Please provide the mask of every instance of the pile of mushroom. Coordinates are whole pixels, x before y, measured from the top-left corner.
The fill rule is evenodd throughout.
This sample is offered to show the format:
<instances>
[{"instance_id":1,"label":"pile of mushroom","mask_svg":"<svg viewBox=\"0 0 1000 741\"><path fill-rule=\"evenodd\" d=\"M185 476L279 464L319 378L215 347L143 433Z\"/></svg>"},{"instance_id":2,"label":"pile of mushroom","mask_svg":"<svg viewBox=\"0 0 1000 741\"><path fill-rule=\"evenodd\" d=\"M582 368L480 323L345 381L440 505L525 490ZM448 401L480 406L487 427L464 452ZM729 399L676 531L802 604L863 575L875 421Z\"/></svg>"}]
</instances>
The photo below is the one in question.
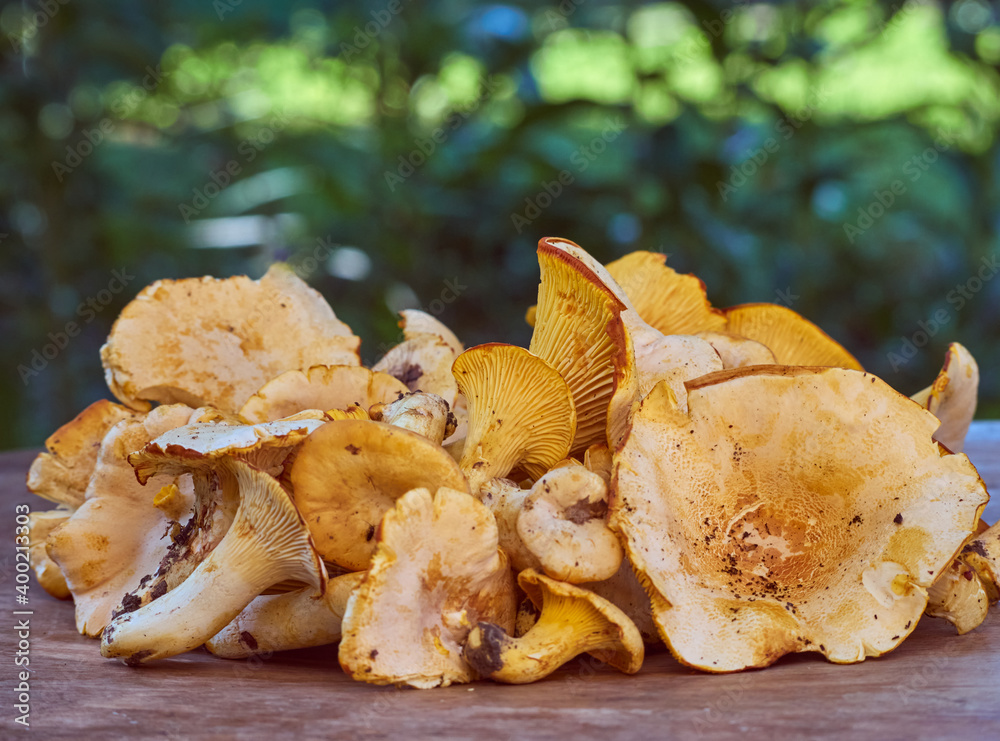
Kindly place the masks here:
<instances>
[{"instance_id":1,"label":"pile of mushroom","mask_svg":"<svg viewBox=\"0 0 1000 741\"><path fill-rule=\"evenodd\" d=\"M201 647L226 660L337 643L340 667L356 681L425 688L488 678L507 683L536 682L584 652L627 674L640 671L646 647L664 643L681 663L713 673L765 667L789 652L818 652L834 663L856 663L898 647L925 614L950 620L961 634L977 628L1000 593L1000 533L979 519L989 495L962 448L976 406L979 369L964 346L950 345L941 374L910 399L870 373L823 331L788 308L763 303L714 309L700 279L672 271L663 255L637 251L604 267L571 241L543 238L538 250L541 277L529 348L495 342L466 349L448 328L422 311L403 311L403 340L370 369L360 364L359 341L320 295L280 264L256 282L245 277L159 281L142 290L119 316L100 354L109 388L120 403L99 400L53 434L29 471L28 488L59 507L31 515L31 560L40 584L54 597L74 600L77 630L100 641L102 655L136 667Z\"/></svg>"}]
</instances>

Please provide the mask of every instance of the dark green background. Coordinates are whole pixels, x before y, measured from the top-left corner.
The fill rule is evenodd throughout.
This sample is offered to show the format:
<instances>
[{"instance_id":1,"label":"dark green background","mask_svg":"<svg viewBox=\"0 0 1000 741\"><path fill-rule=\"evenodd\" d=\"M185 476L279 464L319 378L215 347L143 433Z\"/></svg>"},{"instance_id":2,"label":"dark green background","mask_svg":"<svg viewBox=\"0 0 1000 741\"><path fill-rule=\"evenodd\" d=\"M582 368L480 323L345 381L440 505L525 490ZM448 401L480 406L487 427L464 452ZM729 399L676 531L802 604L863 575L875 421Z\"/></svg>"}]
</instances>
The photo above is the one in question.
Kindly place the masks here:
<instances>
[{"instance_id":1,"label":"dark green background","mask_svg":"<svg viewBox=\"0 0 1000 741\"><path fill-rule=\"evenodd\" d=\"M363 357L371 363L396 336L394 309L417 305L437 311L468 345L492 339L525 343L531 334L521 318L536 292L535 242L547 234L574 239L604 261L637 248L668 252L672 266L701 275L716 306L757 300L789 303L845 344L868 368L909 394L930 382L951 339L967 344L983 372L980 417L1000 414L999 281L990 281L1000 249L997 237L1000 31L997 8L980 0L938 5L912 2L636 3L607 2L483 5L456 0L340 4L235 0L140 3L111 0L10 3L0 9L0 333L3 337L0 448L33 446L93 399L106 395L97 352L118 310L144 285L158 278L262 272L272 260L287 258L303 268L319 243L348 246L307 276L363 339ZM71 321L82 329L37 374L23 371ZM361 251L371 264L363 280L347 279ZM568 184L550 204L544 195L563 171ZM922 346L901 364L906 339ZM229 186L202 202L214 179Z\"/></svg>"}]
</instances>

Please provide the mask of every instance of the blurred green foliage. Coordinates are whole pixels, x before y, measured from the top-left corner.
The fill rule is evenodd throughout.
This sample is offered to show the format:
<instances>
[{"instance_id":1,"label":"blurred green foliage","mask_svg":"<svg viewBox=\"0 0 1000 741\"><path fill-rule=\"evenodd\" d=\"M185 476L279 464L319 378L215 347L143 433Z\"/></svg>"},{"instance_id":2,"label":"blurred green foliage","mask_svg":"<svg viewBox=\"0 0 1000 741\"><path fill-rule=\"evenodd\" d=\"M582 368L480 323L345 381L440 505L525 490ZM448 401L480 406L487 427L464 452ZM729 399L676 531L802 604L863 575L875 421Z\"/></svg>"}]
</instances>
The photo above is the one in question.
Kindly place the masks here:
<instances>
[{"instance_id":1,"label":"blurred green foliage","mask_svg":"<svg viewBox=\"0 0 1000 741\"><path fill-rule=\"evenodd\" d=\"M523 315L536 293L535 242L546 234L572 238L605 262L634 248L665 251L673 267L701 275L718 307L749 301L783 302L820 324L874 372L911 394L935 376L948 341L964 342L983 370L980 417L1000 414L1000 382L990 369L1000 361L1000 281L991 281L1000 257L997 130L1000 119L1000 13L984 0L883 2L606 2L595 0L484 5L460 0L374 0L358 3L176 0L142 5L122 0L24 0L0 8L0 326L5 354L0 402L9 423L0 427L0 448L33 446L93 399L106 395L97 352L117 312L142 286L158 278L262 272L272 260L290 259L364 340L363 357L372 363L397 336L395 309L422 306L438 313L468 345L488 340L528 341Z\"/></svg>"}]
</instances>

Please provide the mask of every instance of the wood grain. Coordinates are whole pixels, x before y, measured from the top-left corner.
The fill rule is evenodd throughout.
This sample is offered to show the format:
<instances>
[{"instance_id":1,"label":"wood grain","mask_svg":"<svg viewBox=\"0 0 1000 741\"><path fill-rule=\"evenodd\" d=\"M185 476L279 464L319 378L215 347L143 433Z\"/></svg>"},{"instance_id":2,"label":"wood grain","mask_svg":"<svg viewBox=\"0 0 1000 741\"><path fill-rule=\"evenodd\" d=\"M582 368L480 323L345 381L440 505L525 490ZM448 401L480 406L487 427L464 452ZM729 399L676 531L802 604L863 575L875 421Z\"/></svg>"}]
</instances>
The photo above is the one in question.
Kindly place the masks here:
<instances>
[{"instance_id":1,"label":"wood grain","mask_svg":"<svg viewBox=\"0 0 1000 741\"><path fill-rule=\"evenodd\" d=\"M354 739L606 739L863 738L880 739L1000 738L1000 626L995 607L984 626L960 638L946 622L925 618L906 642L890 655L854 665L832 665L815 656L788 656L769 669L733 675L706 675L683 668L665 652L651 654L639 675L627 677L590 660L575 660L545 681L529 686L499 686L487 682L427 691L380 688L354 683L339 669L334 647L277 654L263 660L228 662L199 651L135 670L100 657L97 642L80 637L73 628L72 604L52 599L31 582L31 730L39 739L144 737L272 739L288 737ZM3 722L0 738L18 738L11 701L16 683L12 546L6 545L0 567L5 623L2 635ZM8 545L13 541L15 503L44 507L24 489L24 476L34 452L0 454L0 502ZM966 449L990 487L1000 490L1000 423L976 423Z\"/></svg>"}]
</instances>

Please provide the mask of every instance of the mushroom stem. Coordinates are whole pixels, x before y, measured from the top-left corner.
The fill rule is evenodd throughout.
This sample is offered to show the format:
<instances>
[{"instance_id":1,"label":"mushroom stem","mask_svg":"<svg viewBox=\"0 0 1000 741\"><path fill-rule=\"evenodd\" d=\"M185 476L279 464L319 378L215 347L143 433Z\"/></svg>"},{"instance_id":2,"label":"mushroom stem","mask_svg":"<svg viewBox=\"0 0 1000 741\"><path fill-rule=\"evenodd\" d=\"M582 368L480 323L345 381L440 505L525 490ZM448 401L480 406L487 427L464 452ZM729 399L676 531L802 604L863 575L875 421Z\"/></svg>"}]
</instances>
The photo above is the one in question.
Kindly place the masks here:
<instances>
[{"instance_id":1,"label":"mushroom stem","mask_svg":"<svg viewBox=\"0 0 1000 741\"><path fill-rule=\"evenodd\" d=\"M325 594L317 596L314 589L308 587L284 594L258 596L233 620L206 643L206 648L214 655L228 659L245 659L255 655L277 651L321 646L337 642L341 637L341 626L348 599L366 572L357 572L330 579Z\"/></svg>"},{"instance_id":2,"label":"mushroom stem","mask_svg":"<svg viewBox=\"0 0 1000 741\"><path fill-rule=\"evenodd\" d=\"M232 526L222 541L179 586L136 610L120 614L111 621L103 633L101 651L106 658L121 658L131 666L193 650L219 632L257 596L272 585L287 580L304 583L323 591L325 574L304 523L285 492L275 480L244 463L229 461L239 485L241 500Z\"/></svg>"},{"instance_id":3,"label":"mushroom stem","mask_svg":"<svg viewBox=\"0 0 1000 741\"><path fill-rule=\"evenodd\" d=\"M587 590L554 580L529 569L519 575L518 582L541 612L536 623L521 637L513 638L497 625L480 621L469 635L464 648L464 658L479 674L503 683L520 684L541 680L584 651L626 673L636 673L641 667L644 656L643 642L637 628L617 607Z\"/></svg>"},{"instance_id":4,"label":"mushroom stem","mask_svg":"<svg viewBox=\"0 0 1000 741\"><path fill-rule=\"evenodd\" d=\"M491 623L481 622L470 632L465 649L465 658L479 674L500 682L514 684L530 683L544 678L581 653L613 649L621 643L618 634L598 612L585 610L580 602L562 597L547 599L540 615L534 626L520 638L512 638L500 627Z\"/></svg>"}]
</instances>

